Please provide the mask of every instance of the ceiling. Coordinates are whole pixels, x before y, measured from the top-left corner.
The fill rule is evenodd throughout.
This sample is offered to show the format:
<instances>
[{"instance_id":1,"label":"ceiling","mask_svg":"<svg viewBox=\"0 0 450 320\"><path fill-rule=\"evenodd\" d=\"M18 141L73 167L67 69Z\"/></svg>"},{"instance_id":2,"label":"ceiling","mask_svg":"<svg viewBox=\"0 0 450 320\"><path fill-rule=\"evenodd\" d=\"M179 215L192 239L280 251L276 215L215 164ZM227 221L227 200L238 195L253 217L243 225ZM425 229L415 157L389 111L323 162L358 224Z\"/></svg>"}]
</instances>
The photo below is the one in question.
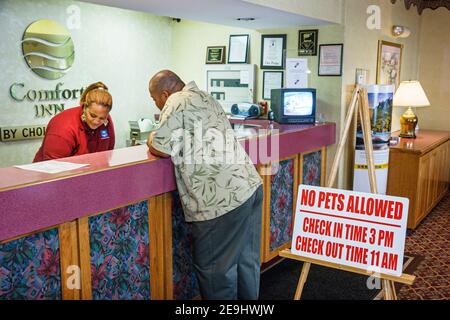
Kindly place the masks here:
<instances>
[{"instance_id":1,"label":"ceiling","mask_svg":"<svg viewBox=\"0 0 450 320\"><path fill-rule=\"evenodd\" d=\"M250 29L262 29L277 28L296 27L305 25L320 25L329 24L329 22L300 15L267 7L253 4L240 0L82 0L80 1L127 9L146 12L162 16L200 21ZM255 21L239 21L235 19L244 17L254 17Z\"/></svg>"}]
</instances>

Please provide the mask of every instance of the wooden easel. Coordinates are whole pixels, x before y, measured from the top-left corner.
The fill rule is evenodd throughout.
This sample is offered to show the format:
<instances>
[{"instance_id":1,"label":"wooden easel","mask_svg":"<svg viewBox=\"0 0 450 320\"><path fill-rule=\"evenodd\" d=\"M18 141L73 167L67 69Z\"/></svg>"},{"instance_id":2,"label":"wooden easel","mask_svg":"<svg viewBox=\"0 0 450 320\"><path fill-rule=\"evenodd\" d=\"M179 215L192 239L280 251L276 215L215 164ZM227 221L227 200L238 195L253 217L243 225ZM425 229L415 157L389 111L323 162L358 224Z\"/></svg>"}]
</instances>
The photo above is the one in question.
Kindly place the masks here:
<instances>
[{"instance_id":1,"label":"wooden easel","mask_svg":"<svg viewBox=\"0 0 450 320\"><path fill-rule=\"evenodd\" d=\"M325 187L332 188L336 178L339 161L342 155L347 140L350 127L354 119L356 120L359 114L363 136L368 169L371 192L375 194L378 193L377 189L371 132L371 128L368 97L367 90L357 85L353 93L349 109L345 121L342 137L339 143L330 173ZM300 300L304 285L307 279L311 264L315 264L336 269L371 276L382 279L382 283L385 300L396 300L397 298L394 285L394 281L410 285L414 282L416 276L403 274L399 277L383 274L373 273L363 269L355 268L303 257L292 254L288 248L280 252L280 256L304 262L294 298L296 300Z\"/></svg>"}]
</instances>

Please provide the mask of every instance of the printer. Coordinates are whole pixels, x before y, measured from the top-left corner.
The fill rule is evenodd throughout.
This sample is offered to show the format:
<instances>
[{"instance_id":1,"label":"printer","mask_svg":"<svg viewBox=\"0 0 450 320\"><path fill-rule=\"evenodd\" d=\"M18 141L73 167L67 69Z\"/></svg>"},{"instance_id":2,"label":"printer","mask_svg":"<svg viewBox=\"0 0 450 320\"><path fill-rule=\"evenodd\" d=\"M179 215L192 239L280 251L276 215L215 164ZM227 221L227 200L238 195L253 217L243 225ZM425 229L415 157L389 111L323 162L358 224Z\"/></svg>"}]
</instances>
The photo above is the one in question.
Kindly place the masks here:
<instances>
[{"instance_id":1,"label":"printer","mask_svg":"<svg viewBox=\"0 0 450 320\"><path fill-rule=\"evenodd\" d=\"M136 121L129 121L130 131L130 139L127 139L126 143L127 147L142 144L146 144L149 133L157 128L157 122L153 121L149 119L142 118Z\"/></svg>"}]
</instances>

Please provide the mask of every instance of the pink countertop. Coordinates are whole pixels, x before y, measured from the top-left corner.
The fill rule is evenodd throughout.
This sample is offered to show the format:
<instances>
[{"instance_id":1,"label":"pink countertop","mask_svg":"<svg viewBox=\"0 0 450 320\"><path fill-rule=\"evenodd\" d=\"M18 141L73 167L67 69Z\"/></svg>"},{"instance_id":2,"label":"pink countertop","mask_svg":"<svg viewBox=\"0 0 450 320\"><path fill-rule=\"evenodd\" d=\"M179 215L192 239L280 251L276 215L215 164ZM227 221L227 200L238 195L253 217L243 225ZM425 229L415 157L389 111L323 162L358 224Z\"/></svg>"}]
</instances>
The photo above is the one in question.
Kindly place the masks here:
<instances>
[{"instance_id":1,"label":"pink countertop","mask_svg":"<svg viewBox=\"0 0 450 320\"><path fill-rule=\"evenodd\" d=\"M108 151L89 154L66 158L57 159L60 161L65 161L73 163L88 164L87 166L74 170L53 174L43 173L35 171L24 170L19 168L13 167L0 168L0 191L18 188L32 184L40 183L57 180L90 173L94 173L115 168L126 165L133 165L138 163L154 161L170 161L153 156L148 150L147 146L142 145Z\"/></svg>"},{"instance_id":2,"label":"pink countertop","mask_svg":"<svg viewBox=\"0 0 450 320\"><path fill-rule=\"evenodd\" d=\"M148 198L152 196L175 190L176 186L171 159L161 159L151 155L145 145L138 146L60 159L68 162L88 164L88 166L58 174L48 174L25 170L14 167L0 168L0 241L76 219L88 215L102 212ZM269 131L261 131L252 136L240 140L248 153L252 148L251 144L256 143L258 148L278 149L277 158L281 159L285 157L335 143L335 124L329 123L318 125L281 125L262 120L245 121L246 124L256 124ZM254 163L262 164L275 160L273 156L268 158L261 151L249 155ZM233 123L245 123L240 120L232 120ZM278 144L277 148L273 144Z\"/></svg>"}]
</instances>

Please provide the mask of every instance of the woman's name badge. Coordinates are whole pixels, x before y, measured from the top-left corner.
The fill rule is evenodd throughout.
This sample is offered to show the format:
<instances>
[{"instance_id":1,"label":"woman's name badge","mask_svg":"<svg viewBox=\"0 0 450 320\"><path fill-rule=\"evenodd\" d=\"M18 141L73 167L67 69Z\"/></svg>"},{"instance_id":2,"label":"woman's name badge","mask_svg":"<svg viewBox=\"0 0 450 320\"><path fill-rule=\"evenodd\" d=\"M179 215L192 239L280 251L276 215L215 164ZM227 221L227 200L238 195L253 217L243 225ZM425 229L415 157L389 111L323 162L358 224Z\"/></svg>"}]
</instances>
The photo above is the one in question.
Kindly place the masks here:
<instances>
[{"instance_id":1,"label":"woman's name badge","mask_svg":"<svg viewBox=\"0 0 450 320\"><path fill-rule=\"evenodd\" d=\"M100 130L101 138L102 139L108 139L109 137L108 132L105 128L105 130Z\"/></svg>"}]
</instances>

